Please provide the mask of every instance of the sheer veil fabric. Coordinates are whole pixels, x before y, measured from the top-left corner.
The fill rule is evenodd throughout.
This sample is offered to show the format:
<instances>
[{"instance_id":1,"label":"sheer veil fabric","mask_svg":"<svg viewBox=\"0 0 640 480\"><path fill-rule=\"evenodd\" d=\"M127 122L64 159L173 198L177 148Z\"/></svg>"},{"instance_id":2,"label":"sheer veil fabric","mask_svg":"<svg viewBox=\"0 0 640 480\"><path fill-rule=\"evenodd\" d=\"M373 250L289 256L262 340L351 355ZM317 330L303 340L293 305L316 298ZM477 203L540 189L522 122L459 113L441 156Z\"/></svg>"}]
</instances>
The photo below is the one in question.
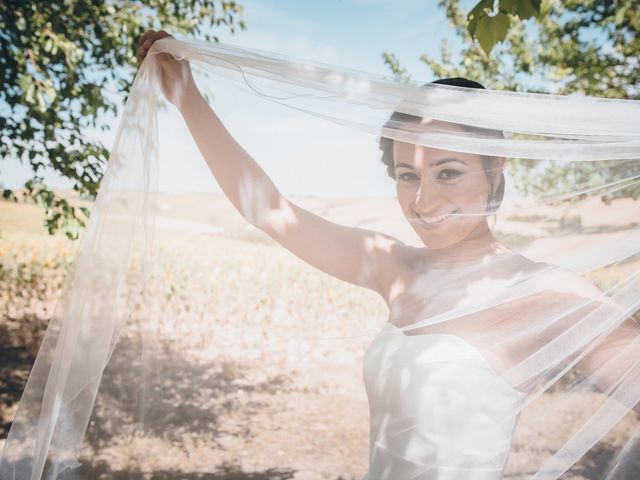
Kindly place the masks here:
<instances>
[{"instance_id":1,"label":"sheer veil fabric","mask_svg":"<svg viewBox=\"0 0 640 480\"><path fill-rule=\"evenodd\" d=\"M640 101L520 93L411 82L262 51L184 38L156 40L135 77L92 213L25 388L0 458L1 479L98 478L98 464L129 472L177 472L173 458L183 458L191 470L210 473L218 462L234 460L251 469L295 469L301 478L432 479L463 480L594 478L612 480L640 478L640 203L632 197L640 188ZM184 90L170 75L192 71L198 91ZM161 104L173 84L174 104Z\"/></svg>"}]
</instances>

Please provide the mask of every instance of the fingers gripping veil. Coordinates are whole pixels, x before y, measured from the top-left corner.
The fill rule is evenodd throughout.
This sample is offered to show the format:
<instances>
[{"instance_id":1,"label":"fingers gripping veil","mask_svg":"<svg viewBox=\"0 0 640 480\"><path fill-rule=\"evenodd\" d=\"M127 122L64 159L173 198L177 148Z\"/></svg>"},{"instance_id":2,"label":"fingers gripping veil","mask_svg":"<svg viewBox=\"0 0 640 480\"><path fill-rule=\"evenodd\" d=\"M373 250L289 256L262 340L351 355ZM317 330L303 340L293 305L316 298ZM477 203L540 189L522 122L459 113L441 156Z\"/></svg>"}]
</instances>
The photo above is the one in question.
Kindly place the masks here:
<instances>
[{"instance_id":1,"label":"fingers gripping veil","mask_svg":"<svg viewBox=\"0 0 640 480\"><path fill-rule=\"evenodd\" d=\"M415 83L261 51L188 39L161 38L152 45L135 78L90 219L27 382L0 459L1 479L101 478L118 474L134 479L153 472L176 478L189 474L221 474L224 465L277 478L363 478L367 480L632 479L640 475L640 101L493 91L465 78Z\"/></svg>"}]
</instances>

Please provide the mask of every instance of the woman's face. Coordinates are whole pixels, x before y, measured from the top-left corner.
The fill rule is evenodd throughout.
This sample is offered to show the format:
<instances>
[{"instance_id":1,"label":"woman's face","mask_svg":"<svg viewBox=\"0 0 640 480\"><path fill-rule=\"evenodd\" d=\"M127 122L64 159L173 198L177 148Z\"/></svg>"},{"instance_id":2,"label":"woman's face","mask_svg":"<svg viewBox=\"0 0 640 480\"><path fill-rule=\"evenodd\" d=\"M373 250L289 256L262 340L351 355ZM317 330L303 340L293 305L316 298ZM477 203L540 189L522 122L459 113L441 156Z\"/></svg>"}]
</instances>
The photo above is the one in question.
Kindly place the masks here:
<instances>
[{"instance_id":1,"label":"woman's face","mask_svg":"<svg viewBox=\"0 0 640 480\"><path fill-rule=\"evenodd\" d=\"M456 152L421 146L395 140L393 144L397 197L403 212L413 228L428 248L439 249L455 245L487 229L486 211L490 185L480 155ZM500 161L499 170L493 173L494 185L498 185L503 161Z\"/></svg>"}]
</instances>

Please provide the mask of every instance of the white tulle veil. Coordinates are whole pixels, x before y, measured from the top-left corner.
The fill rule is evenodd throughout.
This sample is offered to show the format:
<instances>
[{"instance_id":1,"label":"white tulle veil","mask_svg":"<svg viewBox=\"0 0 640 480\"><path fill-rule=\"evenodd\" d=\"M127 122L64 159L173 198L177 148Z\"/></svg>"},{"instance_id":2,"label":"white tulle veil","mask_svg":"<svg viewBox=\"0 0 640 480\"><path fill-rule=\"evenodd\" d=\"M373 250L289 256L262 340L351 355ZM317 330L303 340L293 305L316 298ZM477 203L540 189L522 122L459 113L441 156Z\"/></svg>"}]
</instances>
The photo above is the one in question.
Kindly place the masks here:
<instances>
[{"instance_id":1,"label":"white tulle veil","mask_svg":"<svg viewBox=\"0 0 640 480\"><path fill-rule=\"evenodd\" d=\"M519 93L410 82L231 45L172 38L156 41L140 68L130 93L91 216L32 369L0 459L1 479L108 478L99 475L127 472L127 479L155 473L178 479L187 471L212 474L220 463L232 462L276 478L323 478L405 478L382 473L395 457L414 480L437 478L432 472L456 465L459 479L496 478L477 474L492 469L476 450L488 448L484 423L466 435L450 430L452 459L402 442L407 431L430 433L418 410L401 418L389 414L408 397L444 381L453 391L461 381L474 394L455 401L437 417L474 415L494 402L492 425L514 427L488 438L508 438L503 477L528 479L591 478L614 480L640 478L640 211L633 194L640 191L640 101ZM296 225L295 210L273 204L260 179L237 173L242 204L234 210L209 171L177 107L162 102L160 53L189 62L198 86L231 133L294 204L321 217L296 251L274 233ZM445 339L442 356L394 371L395 359L373 355L370 345L397 345L397 355L408 355L398 335L413 341ZM347 231L364 238L359 275L348 280L321 271L333 254L336 272L355 259L342 250L350 242ZM463 233L485 221L501 248L486 251ZM458 158L445 174L429 162L446 154ZM446 345L457 345L472 356L452 357ZM462 250L440 247L457 235ZM427 355L437 343L424 342L416 355ZM233 166L222 150L211 161ZM371 285L385 286L391 302L386 301ZM397 169L393 161L419 162ZM436 373L447 367L448 377L438 380ZM420 405L428 412L445 406Z\"/></svg>"}]
</instances>

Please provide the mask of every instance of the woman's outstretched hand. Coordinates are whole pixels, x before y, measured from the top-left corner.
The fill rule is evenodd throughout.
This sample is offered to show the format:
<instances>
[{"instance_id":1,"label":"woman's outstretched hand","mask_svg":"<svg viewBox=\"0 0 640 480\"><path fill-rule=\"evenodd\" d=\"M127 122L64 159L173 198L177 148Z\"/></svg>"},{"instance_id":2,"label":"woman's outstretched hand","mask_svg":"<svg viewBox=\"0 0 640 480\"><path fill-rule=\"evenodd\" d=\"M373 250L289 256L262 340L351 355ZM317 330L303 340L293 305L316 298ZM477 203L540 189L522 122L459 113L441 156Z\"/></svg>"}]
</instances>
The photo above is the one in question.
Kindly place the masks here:
<instances>
[{"instance_id":1,"label":"woman's outstretched hand","mask_svg":"<svg viewBox=\"0 0 640 480\"><path fill-rule=\"evenodd\" d=\"M182 105L184 101L197 92L197 88L190 67L189 62L185 60L178 60L168 53L158 53L156 57L160 67L162 76L161 83L162 90L165 98L178 107ZM138 52L139 65L142 63L149 49L153 44L157 40L168 37L173 38L170 34L163 30L158 31L152 30L147 30L140 38L138 44L139 47Z\"/></svg>"}]
</instances>

